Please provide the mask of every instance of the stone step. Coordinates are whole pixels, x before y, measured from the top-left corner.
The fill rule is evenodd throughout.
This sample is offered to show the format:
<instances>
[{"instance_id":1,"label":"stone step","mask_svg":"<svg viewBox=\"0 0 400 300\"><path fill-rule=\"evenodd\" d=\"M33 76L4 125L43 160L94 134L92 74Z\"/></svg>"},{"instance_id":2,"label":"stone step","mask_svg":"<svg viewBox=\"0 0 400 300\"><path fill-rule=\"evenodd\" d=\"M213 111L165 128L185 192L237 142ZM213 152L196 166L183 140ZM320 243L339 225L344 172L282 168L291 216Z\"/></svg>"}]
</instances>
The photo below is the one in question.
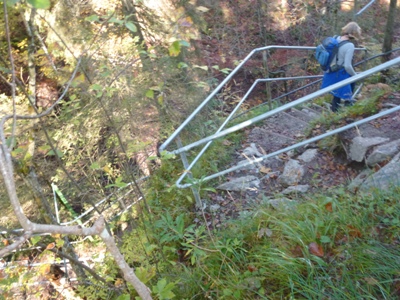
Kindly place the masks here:
<instances>
[{"instance_id":1,"label":"stone step","mask_svg":"<svg viewBox=\"0 0 400 300\"><path fill-rule=\"evenodd\" d=\"M330 110L327 107L319 105L315 103L311 103L311 108L316 111L320 113L321 114L328 112Z\"/></svg>"},{"instance_id":2,"label":"stone step","mask_svg":"<svg viewBox=\"0 0 400 300\"><path fill-rule=\"evenodd\" d=\"M274 132L279 134L285 136L295 139L298 135L303 133L308 126L308 122L306 122L285 112L281 112L265 120L261 128L265 129L265 130Z\"/></svg>"},{"instance_id":3,"label":"stone step","mask_svg":"<svg viewBox=\"0 0 400 300\"><path fill-rule=\"evenodd\" d=\"M250 140L258 140L258 146L262 148L262 152L269 153L273 152L291 145L295 143L297 139L284 135L280 134L266 128L256 127L250 132L249 137Z\"/></svg>"},{"instance_id":4,"label":"stone step","mask_svg":"<svg viewBox=\"0 0 400 300\"><path fill-rule=\"evenodd\" d=\"M286 111L284 111L292 116L297 118L303 121L308 123L314 119L315 119L315 116L313 115L311 115L296 108L292 108L290 109Z\"/></svg>"},{"instance_id":5,"label":"stone step","mask_svg":"<svg viewBox=\"0 0 400 300\"><path fill-rule=\"evenodd\" d=\"M307 106L308 107L303 107L301 108L301 112L302 112L310 116L314 119L320 117L320 116L322 114L317 111Z\"/></svg>"}]
</instances>

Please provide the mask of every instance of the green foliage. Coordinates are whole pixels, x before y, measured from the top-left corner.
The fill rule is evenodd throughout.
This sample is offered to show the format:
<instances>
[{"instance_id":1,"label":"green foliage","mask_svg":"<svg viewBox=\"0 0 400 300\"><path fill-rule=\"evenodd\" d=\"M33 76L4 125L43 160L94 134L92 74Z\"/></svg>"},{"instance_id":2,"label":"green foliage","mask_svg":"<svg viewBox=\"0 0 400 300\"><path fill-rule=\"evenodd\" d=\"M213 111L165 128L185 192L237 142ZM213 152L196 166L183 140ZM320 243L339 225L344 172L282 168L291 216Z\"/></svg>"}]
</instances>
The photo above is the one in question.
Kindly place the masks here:
<instances>
[{"instance_id":1,"label":"green foliage","mask_svg":"<svg viewBox=\"0 0 400 300\"><path fill-rule=\"evenodd\" d=\"M185 259L189 259L192 265L207 256L206 252L202 249L198 247L198 243L200 243L205 236L204 235L205 228L201 226L197 228L193 224L187 227L185 225L185 214L180 214L174 219L167 210L164 215L161 216L161 219L155 222L155 228L158 232L159 240L160 245L164 246L166 253L172 254L171 259L176 259L176 254L180 251L184 253Z\"/></svg>"},{"instance_id":2,"label":"green foliage","mask_svg":"<svg viewBox=\"0 0 400 300\"><path fill-rule=\"evenodd\" d=\"M27 0L27 2L35 8L38 9L49 9L51 4L50 1L51 0Z\"/></svg>"},{"instance_id":3,"label":"green foliage","mask_svg":"<svg viewBox=\"0 0 400 300\"><path fill-rule=\"evenodd\" d=\"M90 285L79 285L76 290L77 294L81 297L90 300L103 299L107 299L109 296L110 290L106 287L101 287L98 285L94 285L88 284Z\"/></svg>"},{"instance_id":4,"label":"green foliage","mask_svg":"<svg viewBox=\"0 0 400 300\"><path fill-rule=\"evenodd\" d=\"M175 283L167 283L167 279L163 278L162 279L158 281L156 286L153 286L152 291L157 295L158 299L162 300L167 299L171 299L175 297L175 295L172 291L173 288L175 288Z\"/></svg>"},{"instance_id":5,"label":"green foliage","mask_svg":"<svg viewBox=\"0 0 400 300\"><path fill-rule=\"evenodd\" d=\"M352 196L342 189L337 189L329 196L316 194L297 204L295 209L277 211L266 205L248 216L229 223L211 239L201 239L201 247L209 250L206 254L206 259L196 259L195 264L196 268L182 268L176 264L176 271L169 271L172 279L177 277L186 286L191 286L191 290L185 289L175 290L177 297L184 298L202 292L209 296L224 299L252 299L258 297L264 297L269 299L300 298L311 299L322 296L334 299L357 298L360 294L364 298L390 297L396 290L400 257L395 245L400 233L399 219L400 215L400 208L396 199L397 191L368 195ZM166 215L158 225L165 228L163 242L173 242L181 240L185 236L182 215L174 219ZM316 251L310 246L314 243L320 246ZM217 240L216 245L211 240Z\"/></svg>"}]
</instances>

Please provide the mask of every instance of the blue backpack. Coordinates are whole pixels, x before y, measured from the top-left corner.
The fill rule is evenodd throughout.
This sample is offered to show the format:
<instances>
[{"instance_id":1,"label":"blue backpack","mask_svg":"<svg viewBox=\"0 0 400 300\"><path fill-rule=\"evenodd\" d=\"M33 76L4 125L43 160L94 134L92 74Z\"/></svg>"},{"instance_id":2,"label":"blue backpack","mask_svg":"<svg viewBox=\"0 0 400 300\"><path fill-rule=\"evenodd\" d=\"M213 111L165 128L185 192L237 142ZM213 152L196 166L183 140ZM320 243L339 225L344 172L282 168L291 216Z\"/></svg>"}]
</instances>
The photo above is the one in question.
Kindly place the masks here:
<instances>
[{"instance_id":1,"label":"blue backpack","mask_svg":"<svg viewBox=\"0 0 400 300\"><path fill-rule=\"evenodd\" d=\"M327 71L327 70L331 71L330 67L333 59L336 55L336 63L338 59L338 58L336 54L338 53L339 47L346 43L350 42L348 41L343 41L339 43L337 39L337 35L332 37L328 37L323 40L321 44L316 47L315 53L315 57L319 63L321 68L323 71Z\"/></svg>"}]
</instances>

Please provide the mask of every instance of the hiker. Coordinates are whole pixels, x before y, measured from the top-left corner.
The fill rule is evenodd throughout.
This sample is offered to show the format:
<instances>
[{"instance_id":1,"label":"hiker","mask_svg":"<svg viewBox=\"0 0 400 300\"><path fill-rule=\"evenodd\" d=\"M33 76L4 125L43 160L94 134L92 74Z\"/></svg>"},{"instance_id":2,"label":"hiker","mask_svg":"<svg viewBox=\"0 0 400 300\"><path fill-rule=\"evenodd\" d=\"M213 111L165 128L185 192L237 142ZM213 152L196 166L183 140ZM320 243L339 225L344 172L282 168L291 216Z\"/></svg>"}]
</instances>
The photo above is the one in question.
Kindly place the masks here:
<instances>
[{"instance_id":1,"label":"hiker","mask_svg":"<svg viewBox=\"0 0 400 300\"><path fill-rule=\"evenodd\" d=\"M353 69L352 62L355 48L353 41L361 38L361 29L356 22L350 22L342 28L341 35L336 37L339 43L342 42L338 50L337 57L334 57L332 61L336 63L326 70L324 73L323 82L322 81L321 89L346 79L357 74ZM345 105L351 105L353 100L352 99L354 88L354 83L343 86L336 90L330 92L333 96L331 107L331 109L334 113L338 111L341 99L345 100ZM350 42L343 42L348 41Z\"/></svg>"}]
</instances>

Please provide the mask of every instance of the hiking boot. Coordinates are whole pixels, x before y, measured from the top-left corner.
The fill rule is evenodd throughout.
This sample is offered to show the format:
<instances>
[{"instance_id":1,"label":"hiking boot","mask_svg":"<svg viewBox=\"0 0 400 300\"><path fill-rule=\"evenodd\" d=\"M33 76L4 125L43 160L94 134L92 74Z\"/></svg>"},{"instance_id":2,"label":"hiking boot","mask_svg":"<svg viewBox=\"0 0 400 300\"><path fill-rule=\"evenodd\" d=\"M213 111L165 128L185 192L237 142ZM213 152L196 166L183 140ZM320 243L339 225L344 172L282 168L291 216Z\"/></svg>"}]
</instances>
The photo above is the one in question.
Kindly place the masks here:
<instances>
[{"instance_id":1,"label":"hiking boot","mask_svg":"<svg viewBox=\"0 0 400 300\"><path fill-rule=\"evenodd\" d=\"M355 100L353 99L349 100L345 100L344 102L344 106L353 106L355 102Z\"/></svg>"}]
</instances>

